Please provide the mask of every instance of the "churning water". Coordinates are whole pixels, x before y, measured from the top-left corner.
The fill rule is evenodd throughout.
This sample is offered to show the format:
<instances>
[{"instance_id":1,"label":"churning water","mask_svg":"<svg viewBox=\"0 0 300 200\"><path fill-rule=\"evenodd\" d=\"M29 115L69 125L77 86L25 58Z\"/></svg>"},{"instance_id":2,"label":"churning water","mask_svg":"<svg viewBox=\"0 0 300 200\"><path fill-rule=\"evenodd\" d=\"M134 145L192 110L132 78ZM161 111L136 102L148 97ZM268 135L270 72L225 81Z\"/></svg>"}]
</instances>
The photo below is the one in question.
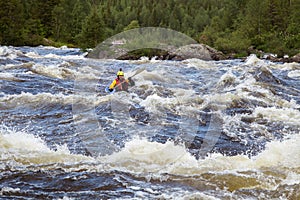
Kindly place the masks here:
<instances>
[{"instance_id":1,"label":"churning water","mask_svg":"<svg viewBox=\"0 0 300 200\"><path fill-rule=\"evenodd\" d=\"M0 199L208 199L300 199L300 63L274 63L249 56L247 60L205 61L194 59L179 61L162 61L143 59L136 61L103 60L87 59L79 49L44 47L11 47L1 46L0 51L0 195ZM133 76L135 84L129 91L110 94L105 93L104 89L114 78L119 68L123 69L126 77Z\"/></svg>"}]
</instances>

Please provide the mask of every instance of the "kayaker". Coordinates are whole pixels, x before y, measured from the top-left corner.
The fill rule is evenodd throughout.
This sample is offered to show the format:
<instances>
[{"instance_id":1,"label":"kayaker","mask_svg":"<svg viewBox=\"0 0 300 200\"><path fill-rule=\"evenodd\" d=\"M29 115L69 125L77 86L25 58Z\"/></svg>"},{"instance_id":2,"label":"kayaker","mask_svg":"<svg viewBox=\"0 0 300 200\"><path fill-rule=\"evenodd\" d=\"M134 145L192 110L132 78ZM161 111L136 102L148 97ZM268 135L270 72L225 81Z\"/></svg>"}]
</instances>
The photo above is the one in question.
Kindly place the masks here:
<instances>
[{"instance_id":1,"label":"kayaker","mask_svg":"<svg viewBox=\"0 0 300 200\"><path fill-rule=\"evenodd\" d=\"M131 77L130 77L127 79L125 79L124 75L124 71L123 73L122 68L120 68L120 69L117 73L117 77L110 85L108 90L111 92L115 89L117 91L128 91L128 86L133 86L135 84Z\"/></svg>"}]
</instances>

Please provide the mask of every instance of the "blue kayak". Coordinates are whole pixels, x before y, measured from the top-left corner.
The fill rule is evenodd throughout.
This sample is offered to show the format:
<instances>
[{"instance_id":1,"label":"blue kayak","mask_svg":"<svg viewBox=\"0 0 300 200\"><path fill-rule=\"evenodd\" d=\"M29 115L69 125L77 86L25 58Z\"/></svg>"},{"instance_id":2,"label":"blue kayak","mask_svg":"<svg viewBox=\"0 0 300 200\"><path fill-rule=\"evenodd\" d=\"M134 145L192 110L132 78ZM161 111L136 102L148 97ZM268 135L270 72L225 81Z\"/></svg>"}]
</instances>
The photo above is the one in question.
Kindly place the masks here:
<instances>
[{"instance_id":1,"label":"blue kayak","mask_svg":"<svg viewBox=\"0 0 300 200\"><path fill-rule=\"evenodd\" d=\"M109 90L109 86L108 85L105 89L105 92L108 93L113 94L115 91L115 89L112 89L114 90L110 92Z\"/></svg>"}]
</instances>

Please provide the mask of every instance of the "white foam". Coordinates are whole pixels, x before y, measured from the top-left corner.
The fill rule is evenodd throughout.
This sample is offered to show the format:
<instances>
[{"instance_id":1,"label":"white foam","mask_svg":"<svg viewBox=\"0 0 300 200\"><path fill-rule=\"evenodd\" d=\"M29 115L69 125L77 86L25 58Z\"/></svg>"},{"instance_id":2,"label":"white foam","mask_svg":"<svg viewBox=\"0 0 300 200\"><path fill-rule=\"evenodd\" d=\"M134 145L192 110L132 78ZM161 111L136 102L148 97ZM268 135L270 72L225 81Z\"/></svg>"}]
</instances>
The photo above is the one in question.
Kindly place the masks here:
<instances>
[{"instance_id":1,"label":"white foam","mask_svg":"<svg viewBox=\"0 0 300 200\"><path fill-rule=\"evenodd\" d=\"M25 132L19 132L2 129L0 132L0 150L1 148L0 158L1 162L5 162L14 160L18 163L25 164L34 164L86 162L93 162L89 165L84 164L65 169L66 170L75 170L82 169L94 171L97 170L101 171L106 170L119 170L132 173L154 173L150 178L164 178L159 175L164 173L178 175L191 176L211 172L216 174L221 173L239 173L243 171L257 171L275 168L283 172L287 169L289 175L282 180L284 184L297 184L299 179L296 173L300 166L300 135L289 135L282 141L272 141L266 145L266 149L257 155L251 158L245 155L230 156L226 156L216 153L211 154L204 159L197 160L181 145L176 145L172 142L168 141L164 144L156 142L151 142L144 139L135 138L125 144L125 147L120 151L107 156L99 157L95 159L81 155L72 155L65 145L58 146L58 150L55 151L50 149L41 138L32 135Z\"/></svg>"},{"instance_id":2,"label":"white foam","mask_svg":"<svg viewBox=\"0 0 300 200\"><path fill-rule=\"evenodd\" d=\"M300 185L300 175L299 173L291 172L287 174L289 175L282 181L281 185Z\"/></svg>"},{"instance_id":3,"label":"white foam","mask_svg":"<svg viewBox=\"0 0 300 200\"><path fill-rule=\"evenodd\" d=\"M156 70L151 72L147 71L142 71L144 72L140 73L140 77L144 78L142 79L144 80L148 80L154 82L152 81L166 82L167 75L164 75L165 71L160 70Z\"/></svg>"},{"instance_id":4,"label":"white foam","mask_svg":"<svg viewBox=\"0 0 300 200\"><path fill-rule=\"evenodd\" d=\"M4 97L0 97L0 107L5 107L6 109L10 107L25 106L37 106L45 104L55 104L72 105L74 104L93 105L95 106L102 102L105 102L110 100L110 96L101 96L97 97L96 94L92 94L72 95L66 95L59 93L60 94L42 93L34 94L21 92L23 93L19 94L13 95L5 95Z\"/></svg>"},{"instance_id":5,"label":"white foam","mask_svg":"<svg viewBox=\"0 0 300 200\"><path fill-rule=\"evenodd\" d=\"M61 79L78 79L95 80L99 79L101 73L99 71L88 66L81 66L79 69L71 68L71 63L63 61L62 64L58 65L51 65L47 66L40 64L34 64L33 66L29 66L30 70L34 72L35 73L50 77Z\"/></svg>"},{"instance_id":6,"label":"white foam","mask_svg":"<svg viewBox=\"0 0 300 200\"><path fill-rule=\"evenodd\" d=\"M21 51L17 50L10 46L9 47L5 46L0 46L0 56L4 58L7 58L12 59L12 60L21 55L23 55L23 53Z\"/></svg>"},{"instance_id":7,"label":"white foam","mask_svg":"<svg viewBox=\"0 0 300 200\"><path fill-rule=\"evenodd\" d=\"M248 57L247 58L245 62L245 65L259 65L264 64L264 61L258 58L257 57L255 54L252 54Z\"/></svg>"},{"instance_id":8,"label":"white foam","mask_svg":"<svg viewBox=\"0 0 300 200\"><path fill-rule=\"evenodd\" d=\"M97 69L93 68L90 66L81 66L77 71L79 72L75 74L76 76L76 78L83 79L94 79L96 80L102 77L102 72Z\"/></svg>"},{"instance_id":9,"label":"white foam","mask_svg":"<svg viewBox=\"0 0 300 200\"><path fill-rule=\"evenodd\" d=\"M0 56L6 56L10 53L11 53L10 49L6 46L0 46Z\"/></svg>"},{"instance_id":10,"label":"white foam","mask_svg":"<svg viewBox=\"0 0 300 200\"><path fill-rule=\"evenodd\" d=\"M21 191L21 189L19 188L6 187L2 187L4 188L1 188L0 193L0 195L3 195L3 193L16 193Z\"/></svg>"},{"instance_id":11,"label":"white foam","mask_svg":"<svg viewBox=\"0 0 300 200\"><path fill-rule=\"evenodd\" d=\"M10 73L0 73L0 79L3 80L15 81L20 80L12 74Z\"/></svg>"},{"instance_id":12,"label":"white foam","mask_svg":"<svg viewBox=\"0 0 300 200\"><path fill-rule=\"evenodd\" d=\"M142 56L142 58L141 56L139 60L142 61L149 61L150 60L149 57L145 56Z\"/></svg>"},{"instance_id":13,"label":"white foam","mask_svg":"<svg viewBox=\"0 0 300 200\"><path fill-rule=\"evenodd\" d=\"M277 122L281 122L285 124L296 125L300 125L300 111L292 108L284 108L268 107L266 108L262 107L258 107L254 109L253 115L256 117L262 117L267 119L271 121Z\"/></svg>"},{"instance_id":14,"label":"white foam","mask_svg":"<svg viewBox=\"0 0 300 200\"><path fill-rule=\"evenodd\" d=\"M247 78L246 78L242 80L236 80L236 84L237 82L239 84L235 87L237 96L235 99L241 98L255 101L260 102L261 102L270 106L276 107L289 108L299 108L299 105L292 99L289 101L280 96L277 95L267 88L264 87L264 84L257 83L256 79L251 75L247 75Z\"/></svg>"},{"instance_id":15,"label":"white foam","mask_svg":"<svg viewBox=\"0 0 300 200\"><path fill-rule=\"evenodd\" d=\"M50 54L45 55L42 57L47 58L61 59L65 60L80 59L80 60L85 59L85 57L84 59L85 54L77 55L59 55L50 53Z\"/></svg>"},{"instance_id":16,"label":"white foam","mask_svg":"<svg viewBox=\"0 0 300 200\"><path fill-rule=\"evenodd\" d=\"M216 64L210 61L200 60L202 59L191 58L193 59L187 59L183 61L180 61L184 64L187 64L188 67L194 67L198 69L216 68L214 67L218 66Z\"/></svg>"},{"instance_id":17,"label":"white foam","mask_svg":"<svg viewBox=\"0 0 300 200\"><path fill-rule=\"evenodd\" d=\"M227 93L217 93L206 95L203 96L204 99L206 103L216 103L222 105L223 103L223 106L228 105L234 100L236 99L240 99L240 97L239 96L235 94L230 92L225 92Z\"/></svg>"},{"instance_id":18,"label":"white foam","mask_svg":"<svg viewBox=\"0 0 300 200\"><path fill-rule=\"evenodd\" d=\"M61 79L68 78L74 78L76 71L69 69L65 67L60 67L55 65L45 66L40 64L36 64L31 67L31 69L32 71L38 74L44 75L47 76Z\"/></svg>"},{"instance_id":19,"label":"white foam","mask_svg":"<svg viewBox=\"0 0 300 200\"><path fill-rule=\"evenodd\" d=\"M8 64L4 65L0 65L0 70L12 69L21 68L29 68L33 66L33 63L31 62L27 62L29 63L25 63L20 65Z\"/></svg>"},{"instance_id":20,"label":"white foam","mask_svg":"<svg viewBox=\"0 0 300 200\"><path fill-rule=\"evenodd\" d=\"M65 45L64 45L59 48L61 49L67 49L69 48Z\"/></svg>"},{"instance_id":21,"label":"white foam","mask_svg":"<svg viewBox=\"0 0 300 200\"><path fill-rule=\"evenodd\" d=\"M129 60L128 62L132 64L143 64L150 63L151 62L148 57L142 57L138 60ZM126 62L128 61L123 61Z\"/></svg>"},{"instance_id":22,"label":"white foam","mask_svg":"<svg viewBox=\"0 0 300 200\"><path fill-rule=\"evenodd\" d=\"M165 144L154 142L150 142L144 139L133 139L133 140L125 144L125 148L118 152L106 157L98 158L102 161L113 166L118 166L126 171L145 172L157 172L166 170L171 165L175 163L180 163L180 164L196 162L195 158L188 154L183 146L177 146L170 142L166 142Z\"/></svg>"},{"instance_id":23,"label":"white foam","mask_svg":"<svg viewBox=\"0 0 300 200\"><path fill-rule=\"evenodd\" d=\"M288 73L288 77L296 79L300 79L300 70L295 70L293 71L292 71Z\"/></svg>"},{"instance_id":24,"label":"white foam","mask_svg":"<svg viewBox=\"0 0 300 200\"><path fill-rule=\"evenodd\" d=\"M222 75L217 84L218 87L223 86L227 85L225 84L230 84L230 85L234 83L235 83L236 77L231 71L228 71L228 72ZM228 89L230 89L229 87Z\"/></svg>"},{"instance_id":25,"label":"white foam","mask_svg":"<svg viewBox=\"0 0 300 200\"><path fill-rule=\"evenodd\" d=\"M51 150L41 138L25 132L12 130L1 127L0 132L0 162L10 162L14 161L19 164L23 165L57 163L64 163L86 161L90 161L94 159L81 155L72 155L68 149L66 145L57 146L57 150Z\"/></svg>"},{"instance_id":26,"label":"white foam","mask_svg":"<svg viewBox=\"0 0 300 200\"><path fill-rule=\"evenodd\" d=\"M252 167L255 168L271 167L296 169L300 167L300 134L295 135L287 136L285 140L281 141L273 141L267 144L266 148L263 152L256 156L251 160L253 163Z\"/></svg>"},{"instance_id":27,"label":"white foam","mask_svg":"<svg viewBox=\"0 0 300 200\"><path fill-rule=\"evenodd\" d=\"M174 99L176 99L177 100L172 102L176 102L176 108L184 106L194 110L200 107L203 102L203 98L195 94L194 90L190 89L174 88L171 89L171 90L174 94Z\"/></svg>"},{"instance_id":28,"label":"white foam","mask_svg":"<svg viewBox=\"0 0 300 200\"><path fill-rule=\"evenodd\" d=\"M152 113L160 113L162 110L162 108L169 108L173 107L173 108L178 104L178 100L180 99L174 98L166 98L159 96L155 93L155 94L147 96L147 98L146 99L141 101L140 104L141 106L145 107L146 110Z\"/></svg>"},{"instance_id":29,"label":"white foam","mask_svg":"<svg viewBox=\"0 0 300 200\"><path fill-rule=\"evenodd\" d=\"M88 53L87 52L79 55L64 55L62 58L65 60L79 60L77 59L81 60L85 60L86 58L85 57Z\"/></svg>"},{"instance_id":30,"label":"white foam","mask_svg":"<svg viewBox=\"0 0 300 200\"><path fill-rule=\"evenodd\" d=\"M221 199L214 196L215 194L210 195L199 192L193 192L187 191L183 190L185 191L168 192L170 193L163 194L158 196L158 199L168 199L185 200L197 199L206 200L221 200Z\"/></svg>"},{"instance_id":31,"label":"white foam","mask_svg":"<svg viewBox=\"0 0 300 200\"><path fill-rule=\"evenodd\" d=\"M272 65L269 66L276 69L285 70L295 70L300 69L300 63L293 62L291 63L286 63L280 64L276 63Z\"/></svg>"},{"instance_id":32,"label":"white foam","mask_svg":"<svg viewBox=\"0 0 300 200\"><path fill-rule=\"evenodd\" d=\"M190 176L210 172L218 173L226 171L236 172L253 170L257 170L276 167L282 169L287 168L296 169L300 167L300 135L294 135L281 142L279 141L273 141L267 144L265 149L258 155L252 158L245 155L229 156L225 156L217 153L211 154L203 160L197 160L187 152L183 146L178 146L171 142L167 142L163 144L152 142L142 139L134 139L131 141L126 143L125 148L118 152L106 157L98 158L103 162L110 165L111 167L133 172L148 172L166 173L180 175L188 175Z\"/></svg>"},{"instance_id":33,"label":"white foam","mask_svg":"<svg viewBox=\"0 0 300 200\"><path fill-rule=\"evenodd\" d=\"M46 145L42 139L30 134L28 134L24 132L16 132L8 130L3 130L2 128L0 136L1 137L0 144L0 148L5 149L23 149L29 151L31 151L50 152L50 150Z\"/></svg>"},{"instance_id":34,"label":"white foam","mask_svg":"<svg viewBox=\"0 0 300 200\"><path fill-rule=\"evenodd\" d=\"M39 53L33 52L29 52L24 55L31 58L41 58L43 57L38 54Z\"/></svg>"},{"instance_id":35,"label":"white foam","mask_svg":"<svg viewBox=\"0 0 300 200\"><path fill-rule=\"evenodd\" d=\"M42 57L47 58L53 58L58 59L62 57L62 56L55 54L49 53L51 54L47 54Z\"/></svg>"}]
</instances>

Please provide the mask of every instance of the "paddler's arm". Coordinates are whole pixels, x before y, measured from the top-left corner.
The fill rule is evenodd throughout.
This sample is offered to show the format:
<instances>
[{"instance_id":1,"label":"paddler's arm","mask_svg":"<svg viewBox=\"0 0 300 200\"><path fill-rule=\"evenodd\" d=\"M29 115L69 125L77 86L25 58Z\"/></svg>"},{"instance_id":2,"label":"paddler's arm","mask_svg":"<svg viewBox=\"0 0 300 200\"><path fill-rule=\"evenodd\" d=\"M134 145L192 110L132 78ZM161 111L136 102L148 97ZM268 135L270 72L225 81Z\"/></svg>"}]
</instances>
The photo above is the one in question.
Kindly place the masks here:
<instances>
[{"instance_id":1,"label":"paddler's arm","mask_svg":"<svg viewBox=\"0 0 300 200\"><path fill-rule=\"evenodd\" d=\"M111 93L116 85L116 80L114 80L109 87L109 90Z\"/></svg>"}]
</instances>

